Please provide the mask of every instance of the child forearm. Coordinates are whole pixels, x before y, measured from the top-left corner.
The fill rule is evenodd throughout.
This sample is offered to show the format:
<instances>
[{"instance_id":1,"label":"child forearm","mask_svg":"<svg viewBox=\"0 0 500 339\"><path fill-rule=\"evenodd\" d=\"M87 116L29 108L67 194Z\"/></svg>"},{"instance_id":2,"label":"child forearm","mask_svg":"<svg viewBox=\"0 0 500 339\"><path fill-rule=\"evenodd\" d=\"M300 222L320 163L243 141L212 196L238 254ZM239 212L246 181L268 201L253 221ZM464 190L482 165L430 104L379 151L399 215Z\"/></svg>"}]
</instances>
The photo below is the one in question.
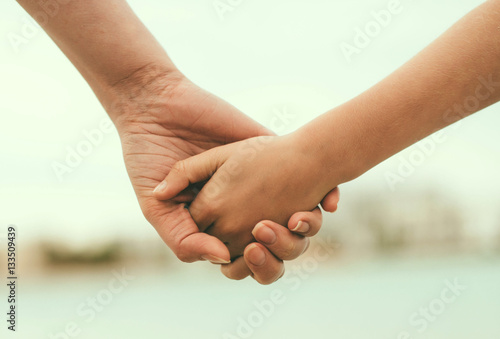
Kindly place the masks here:
<instances>
[{"instance_id":1,"label":"child forearm","mask_svg":"<svg viewBox=\"0 0 500 339\"><path fill-rule=\"evenodd\" d=\"M466 116L476 112L500 100L500 1L488 1L470 13L414 58L381 82L356 98L316 119L296 132L298 138L304 141L304 146L321 167L325 169L325 177L331 178L331 187L353 179L384 160L423 138Z\"/></svg>"}]
</instances>

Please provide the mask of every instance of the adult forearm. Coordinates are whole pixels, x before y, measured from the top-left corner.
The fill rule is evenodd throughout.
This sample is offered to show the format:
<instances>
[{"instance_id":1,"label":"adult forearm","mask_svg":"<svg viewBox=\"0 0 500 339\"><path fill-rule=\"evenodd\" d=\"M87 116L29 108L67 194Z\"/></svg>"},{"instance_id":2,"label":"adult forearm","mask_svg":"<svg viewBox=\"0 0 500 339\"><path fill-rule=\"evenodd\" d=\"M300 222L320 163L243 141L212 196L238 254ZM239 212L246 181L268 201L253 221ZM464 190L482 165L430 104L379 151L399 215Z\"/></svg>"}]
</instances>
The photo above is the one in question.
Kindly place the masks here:
<instances>
[{"instance_id":1,"label":"adult forearm","mask_svg":"<svg viewBox=\"0 0 500 339\"><path fill-rule=\"evenodd\" d=\"M466 16L422 52L395 72L375 86L356 98L311 122L299 131L302 140L309 140L309 146L320 160L318 164L328 169L327 176L335 181L340 177L342 181L351 180L391 156L432 133L462 118L478 111L500 100L500 40L498 27L500 22L500 1L488 1ZM331 182L335 185L341 182Z\"/></svg>"},{"instance_id":2,"label":"adult forearm","mask_svg":"<svg viewBox=\"0 0 500 339\"><path fill-rule=\"evenodd\" d=\"M176 69L163 49L133 12L125 0L52 0L48 1L30 0L17 0L28 13L34 17L76 67L93 89L101 101L106 104L109 88L148 67L154 64L157 72L168 72Z\"/></svg>"}]
</instances>

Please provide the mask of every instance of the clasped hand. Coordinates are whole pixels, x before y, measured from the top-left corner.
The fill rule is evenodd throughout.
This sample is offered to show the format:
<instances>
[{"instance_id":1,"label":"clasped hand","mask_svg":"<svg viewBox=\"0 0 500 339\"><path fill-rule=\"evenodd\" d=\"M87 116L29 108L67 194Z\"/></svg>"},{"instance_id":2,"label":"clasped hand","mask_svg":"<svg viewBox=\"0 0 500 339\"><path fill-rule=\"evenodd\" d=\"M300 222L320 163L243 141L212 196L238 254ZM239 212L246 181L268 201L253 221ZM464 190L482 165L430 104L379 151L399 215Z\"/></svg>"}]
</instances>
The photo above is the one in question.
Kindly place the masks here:
<instances>
[{"instance_id":1,"label":"clasped hand","mask_svg":"<svg viewBox=\"0 0 500 339\"><path fill-rule=\"evenodd\" d=\"M205 152L178 162L173 167L163 182L155 192L155 197L160 200L175 199L186 194L186 190L197 184L208 180L189 207L190 214L201 231L214 236L225 243L233 261L244 255L244 249L256 239L268 246L272 246L281 238L281 246L275 246L274 252L277 257L285 260L294 259L307 247L307 239L300 235L294 235L295 241L284 242L287 236L286 231L280 224L286 224L297 211L314 210L328 192L327 185L319 179L321 172L311 173L312 158L305 150L300 152L302 143L293 134L284 137L268 136L257 137L214 148ZM313 236L319 230L301 222L299 226L302 235ZM338 199L338 189L333 193ZM336 210L336 203L329 210ZM294 166L281 166L287 163Z\"/></svg>"}]
</instances>

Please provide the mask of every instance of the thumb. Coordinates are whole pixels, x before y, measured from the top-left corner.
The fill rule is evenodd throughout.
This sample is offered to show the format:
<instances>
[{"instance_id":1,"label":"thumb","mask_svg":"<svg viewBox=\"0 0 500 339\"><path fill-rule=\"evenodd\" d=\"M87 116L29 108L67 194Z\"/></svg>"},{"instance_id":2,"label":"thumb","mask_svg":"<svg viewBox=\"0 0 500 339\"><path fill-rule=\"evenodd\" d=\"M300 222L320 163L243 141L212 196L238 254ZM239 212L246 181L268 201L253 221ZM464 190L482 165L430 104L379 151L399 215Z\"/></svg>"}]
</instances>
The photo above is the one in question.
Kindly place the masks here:
<instances>
[{"instance_id":1,"label":"thumb","mask_svg":"<svg viewBox=\"0 0 500 339\"><path fill-rule=\"evenodd\" d=\"M168 200L175 197L190 185L203 181L208 180L226 160L228 155L225 146L220 146L186 159L176 162L165 179L157 186L153 192L154 197L160 200Z\"/></svg>"},{"instance_id":2,"label":"thumb","mask_svg":"<svg viewBox=\"0 0 500 339\"><path fill-rule=\"evenodd\" d=\"M182 204L177 204L175 209L166 214L151 221L160 236L182 262L193 262L199 260L207 260L215 264L226 264L230 262L230 254L228 249L223 242L215 237L205 233L201 233L191 217L188 210L184 208Z\"/></svg>"},{"instance_id":3,"label":"thumb","mask_svg":"<svg viewBox=\"0 0 500 339\"><path fill-rule=\"evenodd\" d=\"M200 232L194 233L185 238L180 242L177 257L186 262L200 259L209 261L214 264L226 264L230 263L230 255L229 251L222 241L213 236Z\"/></svg>"}]
</instances>

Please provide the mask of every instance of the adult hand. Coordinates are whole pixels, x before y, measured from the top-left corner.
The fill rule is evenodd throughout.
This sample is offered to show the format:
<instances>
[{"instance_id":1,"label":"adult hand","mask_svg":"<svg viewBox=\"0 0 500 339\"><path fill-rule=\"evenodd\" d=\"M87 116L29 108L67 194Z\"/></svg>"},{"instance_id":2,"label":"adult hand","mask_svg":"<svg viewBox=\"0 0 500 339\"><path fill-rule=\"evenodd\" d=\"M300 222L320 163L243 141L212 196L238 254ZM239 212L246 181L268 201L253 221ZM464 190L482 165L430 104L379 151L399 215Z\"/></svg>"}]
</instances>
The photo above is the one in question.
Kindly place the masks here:
<instances>
[{"instance_id":1,"label":"adult hand","mask_svg":"<svg viewBox=\"0 0 500 339\"><path fill-rule=\"evenodd\" d=\"M156 67L145 67L129 77L117 83L113 89L114 100L106 107L110 116L115 116L114 121L121 138L126 167L143 213L147 219L155 228L160 236L181 261L188 262L207 260L217 264L229 263L230 258L228 249L219 239L199 231L184 203L193 199L193 193L189 190L176 201L161 201L154 198L153 190L165 177L176 162L217 146L259 135L271 135L270 131L255 122L224 101L199 88L178 72L162 72ZM282 274L283 267L281 259L290 259L302 253L307 246L307 241L284 228L279 231L280 241L270 247L273 253L261 245L260 249L265 257L265 263L261 265L253 265L250 260L254 252L250 247L245 256L245 262L238 260L223 269L223 273L232 278L240 278L245 274L252 274L259 282L266 283L273 281ZM316 233L321 225L321 212L316 211L297 213L290 221L291 228L295 228L301 219L311 226L307 236ZM327 211L335 209L339 197L333 194L324 199ZM293 246L293 251L289 251L289 246ZM279 256L284 253L288 256Z\"/></svg>"},{"instance_id":2,"label":"adult hand","mask_svg":"<svg viewBox=\"0 0 500 339\"><path fill-rule=\"evenodd\" d=\"M162 47L137 17L125 0L103 1L65 1L57 6L58 15L51 16L49 21L39 14L46 11L46 4L37 0L18 0L25 10L34 17L83 76L107 111L120 133L127 169L143 212L161 236L181 260L193 261L205 258L215 262L227 262L229 254L223 243L199 231L181 202L160 202L152 197L152 190L166 175L174 163L212 147L254 136L270 134L267 130L242 114L232 106L193 85L180 74ZM274 270L268 259L264 266L253 272L257 274ZM317 220L317 214L306 214L313 220ZM183 197L188 200L190 195Z\"/></svg>"}]
</instances>

